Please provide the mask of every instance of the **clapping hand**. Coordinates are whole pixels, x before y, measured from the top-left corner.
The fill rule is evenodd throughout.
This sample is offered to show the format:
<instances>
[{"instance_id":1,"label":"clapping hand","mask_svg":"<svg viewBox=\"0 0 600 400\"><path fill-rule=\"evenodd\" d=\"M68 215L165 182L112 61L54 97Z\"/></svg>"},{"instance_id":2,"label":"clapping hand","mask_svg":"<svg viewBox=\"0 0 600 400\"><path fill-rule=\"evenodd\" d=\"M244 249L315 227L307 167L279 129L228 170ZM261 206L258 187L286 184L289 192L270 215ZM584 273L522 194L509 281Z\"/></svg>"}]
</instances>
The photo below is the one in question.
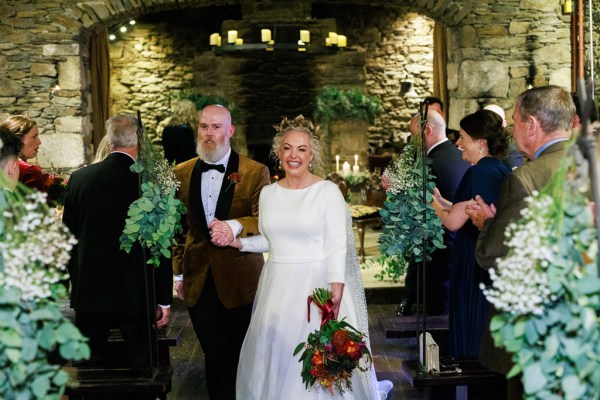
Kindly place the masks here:
<instances>
[{"instance_id":1,"label":"clapping hand","mask_svg":"<svg viewBox=\"0 0 600 400\"><path fill-rule=\"evenodd\" d=\"M215 218L211 223L209 227L211 234L211 242L215 245L221 247L225 247L229 245L233 242L235 238L232 230L230 226L225 222L219 220Z\"/></svg>"},{"instance_id":2,"label":"clapping hand","mask_svg":"<svg viewBox=\"0 0 600 400\"><path fill-rule=\"evenodd\" d=\"M471 204L466 206L465 212L469 217L472 221L473 225L477 226L480 229L482 229L485 221L489 218L493 218L497 212L496 208L493 203L489 205L484 202L481 196L477 195L475 198L476 204Z\"/></svg>"}]
</instances>

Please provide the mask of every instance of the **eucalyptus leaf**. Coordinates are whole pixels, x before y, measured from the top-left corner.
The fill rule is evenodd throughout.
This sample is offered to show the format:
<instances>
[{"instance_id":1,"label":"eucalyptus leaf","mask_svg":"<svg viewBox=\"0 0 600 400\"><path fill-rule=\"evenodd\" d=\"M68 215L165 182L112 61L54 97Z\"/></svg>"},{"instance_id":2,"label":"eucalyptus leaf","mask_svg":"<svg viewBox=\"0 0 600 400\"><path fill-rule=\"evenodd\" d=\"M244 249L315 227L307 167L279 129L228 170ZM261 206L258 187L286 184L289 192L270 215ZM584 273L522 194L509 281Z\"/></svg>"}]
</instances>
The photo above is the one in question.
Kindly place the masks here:
<instances>
[{"instance_id":1,"label":"eucalyptus leaf","mask_svg":"<svg viewBox=\"0 0 600 400\"><path fill-rule=\"evenodd\" d=\"M543 389L547 382L547 379L542 370L541 366L537 364L534 364L529 366L523 370L524 380L524 389L526 394L531 395Z\"/></svg>"}]
</instances>

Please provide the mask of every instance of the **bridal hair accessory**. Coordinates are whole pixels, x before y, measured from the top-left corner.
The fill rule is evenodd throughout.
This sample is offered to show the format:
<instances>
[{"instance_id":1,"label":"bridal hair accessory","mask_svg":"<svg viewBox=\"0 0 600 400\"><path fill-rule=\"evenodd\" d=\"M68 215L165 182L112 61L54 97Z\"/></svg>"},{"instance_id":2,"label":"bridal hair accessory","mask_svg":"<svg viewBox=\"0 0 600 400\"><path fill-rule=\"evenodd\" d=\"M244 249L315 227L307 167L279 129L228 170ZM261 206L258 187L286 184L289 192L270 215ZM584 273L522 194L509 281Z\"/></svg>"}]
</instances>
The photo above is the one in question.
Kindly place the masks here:
<instances>
[{"instance_id":1,"label":"bridal hair accessory","mask_svg":"<svg viewBox=\"0 0 600 400\"><path fill-rule=\"evenodd\" d=\"M351 377L355 369L364 372L368 371L372 363L372 357L366 343L366 336L343 319L339 321L334 318L332 295L332 291L318 287L308 298L308 319L310 323L310 306L313 302L322 312L322 319L320 329L309 334L306 342L298 344L294 352L294 356L304 349L299 360L302 364L301 378L307 390L318 384L327 389L333 397L335 387L341 395L347 390L352 391Z\"/></svg>"}]
</instances>

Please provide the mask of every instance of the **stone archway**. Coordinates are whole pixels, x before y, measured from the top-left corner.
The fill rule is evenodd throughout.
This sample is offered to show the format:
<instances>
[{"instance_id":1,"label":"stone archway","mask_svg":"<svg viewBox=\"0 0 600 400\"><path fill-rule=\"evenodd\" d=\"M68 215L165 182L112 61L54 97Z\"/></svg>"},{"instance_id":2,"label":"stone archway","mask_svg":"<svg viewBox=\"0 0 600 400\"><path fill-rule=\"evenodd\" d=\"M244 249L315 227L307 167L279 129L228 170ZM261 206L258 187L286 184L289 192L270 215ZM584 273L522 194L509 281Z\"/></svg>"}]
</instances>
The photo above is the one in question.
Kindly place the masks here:
<instances>
[{"instance_id":1,"label":"stone archway","mask_svg":"<svg viewBox=\"0 0 600 400\"><path fill-rule=\"evenodd\" d=\"M99 27L154 12L226 5L237 5L245 12L254 7L265 9L278 3L274 0L257 2L250 0L162 0L114 0L92 1L58 0L42 3L32 0L7 0L0 5L0 11L5 18L0 25L0 119L9 114L24 113L36 119L44 131L43 140L48 149L46 158L38 160L42 167L73 169L85 163L92 150L90 143L89 59L88 34ZM353 6L374 6L390 13L408 9L430 17L447 27L449 40L448 85L453 111L470 112L484 102L496 102L508 110L512 107L512 99L529 84L565 83L569 81L570 63L569 17L561 14L560 0L511 0L499 4L452 0L437 1L407 0L391 3L383 0L297 0L298 8L321 4ZM50 93L58 83L62 90L50 99ZM374 42L382 38L373 37Z\"/></svg>"}]
</instances>

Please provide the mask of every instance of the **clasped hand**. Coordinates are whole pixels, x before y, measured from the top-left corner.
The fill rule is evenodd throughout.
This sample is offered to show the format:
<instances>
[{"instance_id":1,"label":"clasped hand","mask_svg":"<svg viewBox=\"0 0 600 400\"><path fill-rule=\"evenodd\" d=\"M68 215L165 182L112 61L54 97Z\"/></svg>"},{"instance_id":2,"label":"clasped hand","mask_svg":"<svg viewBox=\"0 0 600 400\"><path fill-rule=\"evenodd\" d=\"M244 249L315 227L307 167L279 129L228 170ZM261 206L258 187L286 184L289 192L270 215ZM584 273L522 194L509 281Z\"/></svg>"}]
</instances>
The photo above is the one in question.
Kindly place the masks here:
<instances>
[{"instance_id":1,"label":"clasped hand","mask_svg":"<svg viewBox=\"0 0 600 400\"><path fill-rule=\"evenodd\" d=\"M215 245L221 247L225 247L229 245L233 242L235 238L232 230L230 226L226 222L215 219L210 223L209 227L211 234L211 242Z\"/></svg>"}]
</instances>

